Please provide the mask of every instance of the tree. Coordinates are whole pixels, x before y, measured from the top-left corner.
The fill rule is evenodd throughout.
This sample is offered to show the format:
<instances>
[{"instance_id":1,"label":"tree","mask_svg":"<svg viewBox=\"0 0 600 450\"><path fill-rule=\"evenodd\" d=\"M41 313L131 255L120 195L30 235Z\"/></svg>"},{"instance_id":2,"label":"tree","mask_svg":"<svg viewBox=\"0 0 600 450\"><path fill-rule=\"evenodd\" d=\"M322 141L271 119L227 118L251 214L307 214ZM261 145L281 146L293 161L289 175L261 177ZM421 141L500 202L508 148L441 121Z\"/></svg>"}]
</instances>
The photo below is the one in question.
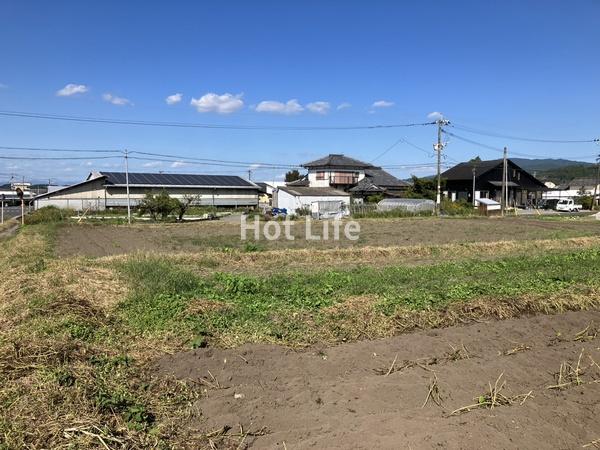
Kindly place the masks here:
<instances>
[{"instance_id":1,"label":"tree","mask_svg":"<svg viewBox=\"0 0 600 450\"><path fill-rule=\"evenodd\" d=\"M285 175L285 182L290 182L298 180L302 178L301 174L299 173L300 172L296 169L288 171Z\"/></svg>"},{"instance_id":2,"label":"tree","mask_svg":"<svg viewBox=\"0 0 600 450\"><path fill-rule=\"evenodd\" d=\"M164 190L157 194L147 193L140 203L138 209L138 214L140 215L149 214L154 221L160 216L161 220L166 220L169 214L173 212L177 207L178 201L170 197L168 193Z\"/></svg>"},{"instance_id":3,"label":"tree","mask_svg":"<svg viewBox=\"0 0 600 450\"><path fill-rule=\"evenodd\" d=\"M419 178L413 175L412 178L412 186L408 189L406 193L406 197L413 198L425 198L435 200L437 195L437 181L432 178ZM442 180L442 189L445 185L445 180Z\"/></svg>"},{"instance_id":4,"label":"tree","mask_svg":"<svg viewBox=\"0 0 600 450\"><path fill-rule=\"evenodd\" d=\"M176 203L174 209L178 216L178 220L180 223L183 219L183 217L189 208L195 202L199 200L200 196L198 195L187 195L187 194L182 197L182 200L174 199Z\"/></svg>"}]
</instances>

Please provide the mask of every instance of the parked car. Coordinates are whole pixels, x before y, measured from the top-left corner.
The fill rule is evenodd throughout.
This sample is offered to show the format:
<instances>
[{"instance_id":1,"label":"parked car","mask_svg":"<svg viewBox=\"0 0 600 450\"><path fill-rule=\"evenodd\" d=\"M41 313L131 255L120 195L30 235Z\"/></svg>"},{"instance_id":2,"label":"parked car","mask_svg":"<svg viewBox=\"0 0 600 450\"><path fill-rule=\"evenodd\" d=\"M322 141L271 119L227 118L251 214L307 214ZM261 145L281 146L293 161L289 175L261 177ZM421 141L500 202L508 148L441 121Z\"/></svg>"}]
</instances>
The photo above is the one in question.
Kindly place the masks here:
<instances>
[{"instance_id":1,"label":"parked car","mask_svg":"<svg viewBox=\"0 0 600 450\"><path fill-rule=\"evenodd\" d=\"M582 205L578 204L577 205L573 199L562 199L558 201L555 210L560 211L576 212L582 209Z\"/></svg>"}]
</instances>

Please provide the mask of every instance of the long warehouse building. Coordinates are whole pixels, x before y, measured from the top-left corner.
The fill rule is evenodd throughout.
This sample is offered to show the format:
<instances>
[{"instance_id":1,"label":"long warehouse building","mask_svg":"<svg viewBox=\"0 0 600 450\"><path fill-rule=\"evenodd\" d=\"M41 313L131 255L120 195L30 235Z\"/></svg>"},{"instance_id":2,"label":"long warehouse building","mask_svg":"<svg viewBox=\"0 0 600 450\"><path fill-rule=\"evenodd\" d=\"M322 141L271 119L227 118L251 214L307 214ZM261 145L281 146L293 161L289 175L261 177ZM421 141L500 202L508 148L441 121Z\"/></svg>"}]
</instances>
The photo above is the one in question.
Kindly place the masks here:
<instances>
[{"instance_id":1,"label":"long warehouse building","mask_svg":"<svg viewBox=\"0 0 600 450\"><path fill-rule=\"evenodd\" d=\"M182 198L186 196L195 196L194 205L224 207L253 207L258 205L258 197L260 188L255 184L237 176L188 174L175 174L129 173L129 189L130 205L135 206L144 198L147 193L158 193L164 190L171 196L175 198ZM104 210L110 208L127 207L127 181L125 172L92 172L85 181L34 197L34 204L35 210L47 206L53 206L78 210Z\"/></svg>"}]
</instances>

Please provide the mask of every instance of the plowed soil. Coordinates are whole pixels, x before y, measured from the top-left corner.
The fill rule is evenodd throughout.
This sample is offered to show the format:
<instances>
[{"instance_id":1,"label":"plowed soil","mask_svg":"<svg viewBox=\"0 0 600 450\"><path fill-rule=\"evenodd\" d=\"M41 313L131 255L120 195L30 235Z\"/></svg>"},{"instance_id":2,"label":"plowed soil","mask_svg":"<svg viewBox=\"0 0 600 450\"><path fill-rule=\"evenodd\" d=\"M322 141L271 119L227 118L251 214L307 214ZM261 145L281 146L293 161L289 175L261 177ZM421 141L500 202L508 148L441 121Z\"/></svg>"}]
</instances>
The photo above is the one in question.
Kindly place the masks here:
<instances>
[{"instance_id":1,"label":"plowed soil","mask_svg":"<svg viewBox=\"0 0 600 450\"><path fill-rule=\"evenodd\" d=\"M207 447L221 448L300 449L308 448L331 449L427 449L431 448L468 449L539 449L544 448L567 449L580 448L600 438L600 365L600 335L595 336L600 320L600 311L587 311L548 316L528 317L412 333L382 340L354 342L328 348L314 348L299 351L277 346L249 345L233 349L200 349L163 358L158 364L158 376L171 374L180 379L190 379L203 384L207 389L196 405L199 413L181 425L206 436ZM498 387L509 403L491 408L479 404L500 376ZM562 388L548 388L559 383L555 375L565 361L570 364L579 376L561 379ZM426 399L435 378L438 385L432 398ZM469 405L475 405L472 410L455 414L451 412Z\"/></svg>"},{"instance_id":2,"label":"plowed soil","mask_svg":"<svg viewBox=\"0 0 600 450\"><path fill-rule=\"evenodd\" d=\"M260 239L259 247L265 249L310 248L316 249L363 246L399 246L432 245L469 242L516 241L563 238L598 235L600 231L600 221L582 218L558 220L547 220L528 217L508 217L503 219L497 218L427 218L371 219L358 220L361 228L358 241L344 239L307 241L305 237L306 225L299 221L292 228L293 241L282 239L271 241ZM58 256L86 256L93 257L134 253L142 251L155 252L200 252L208 248L243 248L246 243L240 239L240 223L232 217L230 221L218 221L177 224L138 224L131 226L74 224L60 228L56 240L56 252ZM322 235L323 222L312 222L311 235ZM253 232L248 232L248 237L253 236Z\"/></svg>"}]
</instances>

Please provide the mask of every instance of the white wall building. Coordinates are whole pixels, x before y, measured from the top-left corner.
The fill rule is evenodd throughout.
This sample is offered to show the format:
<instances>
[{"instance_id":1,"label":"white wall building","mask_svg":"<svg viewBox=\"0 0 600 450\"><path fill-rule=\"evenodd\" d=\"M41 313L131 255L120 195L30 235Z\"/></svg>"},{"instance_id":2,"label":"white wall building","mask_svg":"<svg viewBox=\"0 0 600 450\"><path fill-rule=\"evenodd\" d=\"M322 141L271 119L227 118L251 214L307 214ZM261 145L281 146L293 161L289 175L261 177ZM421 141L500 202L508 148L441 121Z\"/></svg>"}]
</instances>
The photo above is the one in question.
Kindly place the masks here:
<instances>
[{"instance_id":1,"label":"white wall building","mask_svg":"<svg viewBox=\"0 0 600 450\"><path fill-rule=\"evenodd\" d=\"M596 185L596 180L593 178L577 178L564 185L556 185L548 191L543 194L543 197L547 199L557 199L578 197L583 195L588 196L593 196L596 188L596 199L600 194L600 184Z\"/></svg>"},{"instance_id":2,"label":"white wall building","mask_svg":"<svg viewBox=\"0 0 600 450\"><path fill-rule=\"evenodd\" d=\"M279 188L274 192L273 199L273 206L282 209L286 209L289 215L297 214L297 210L306 208L310 212L315 212L315 204L321 202L339 202L342 209L347 210L350 203L350 194L339 190L327 187L304 187L288 186ZM330 203L326 206L330 209ZM318 204L316 206L318 213Z\"/></svg>"},{"instance_id":3,"label":"white wall building","mask_svg":"<svg viewBox=\"0 0 600 450\"><path fill-rule=\"evenodd\" d=\"M135 206L149 193L158 193L164 190L172 197L179 198L192 195L197 197L192 204L202 206L253 207L258 206L258 186L251 182L237 176L185 174L167 174L129 173L129 196L131 205ZM46 206L53 206L78 210L102 210L114 207L127 207L127 185L125 173L115 172L92 172L85 181L34 197L34 205L36 209Z\"/></svg>"}]
</instances>

